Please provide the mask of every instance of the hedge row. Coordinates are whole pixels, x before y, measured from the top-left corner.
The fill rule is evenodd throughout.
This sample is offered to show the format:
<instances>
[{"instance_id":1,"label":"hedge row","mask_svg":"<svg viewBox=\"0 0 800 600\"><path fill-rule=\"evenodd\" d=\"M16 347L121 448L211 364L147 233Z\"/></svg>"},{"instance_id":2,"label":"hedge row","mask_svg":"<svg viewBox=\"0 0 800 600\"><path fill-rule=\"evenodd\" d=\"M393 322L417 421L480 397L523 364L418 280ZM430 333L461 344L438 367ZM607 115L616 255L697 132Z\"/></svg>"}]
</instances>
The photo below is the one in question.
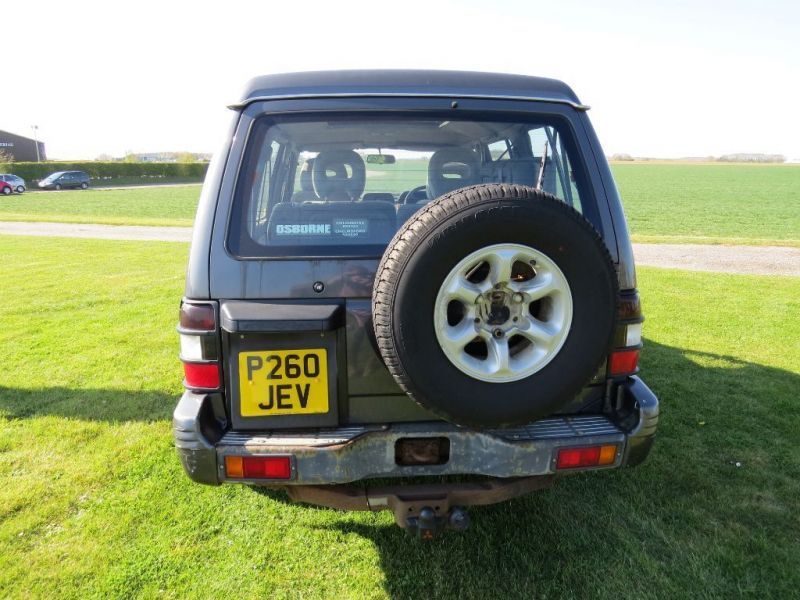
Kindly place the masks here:
<instances>
[{"instance_id":1,"label":"hedge row","mask_svg":"<svg viewBox=\"0 0 800 600\"><path fill-rule=\"evenodd\" d=\"M16 174L24 179L30 184L42 179L51 173L58 171L78 170L86 172L94 179L101 179L105 180L124 177L159 178L195 178L203 180L209 163L169 163L147 162L138 163L86 161L82 162L60 162L26 162L0 163L0 172Z\"/></svg>"}]
</instances>

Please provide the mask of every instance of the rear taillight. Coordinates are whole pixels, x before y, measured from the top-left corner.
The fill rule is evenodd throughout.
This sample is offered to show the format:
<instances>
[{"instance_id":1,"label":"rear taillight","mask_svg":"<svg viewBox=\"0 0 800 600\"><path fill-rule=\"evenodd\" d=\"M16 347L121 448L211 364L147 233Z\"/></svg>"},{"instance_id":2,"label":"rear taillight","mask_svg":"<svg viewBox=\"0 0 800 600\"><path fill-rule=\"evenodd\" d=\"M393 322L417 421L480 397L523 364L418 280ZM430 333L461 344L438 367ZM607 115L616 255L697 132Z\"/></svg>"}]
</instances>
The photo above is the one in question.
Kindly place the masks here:
<instances>
[{"instance_id":1,"label":"rear taillight","mask_svg":"<svg viewBox=\"0 0 800 600\"><path fill-rule=\"evenodd\" d=\"M637 370L638 364L639 350L612 351L609 360L609 374L613 376L623 375L633 373Z\"/></svg>"},{"instance_id":2,"label":"rear taillight","mask_svg":"<svg viewBox=\"0 0 800 600\"><path fill-rule=\"evenodd\" d=\"M225 456L225 463L226 474L228 478L239 479L291 479L291 458L287 456Z\"/></svg>"},{"instance_id":3,"label":"rear taillight","mask_svg":"<svg viewBox=\"0 0 800 600\"><path fill-rule=\"evenodd\" d=\"M221 378L217 330L216 307L213 303L204 303L184 301L181 305L178 330L180 337L180 358L184 366L184 386L190 389L217 389L221 387Z\"/></svg>"},{"instance_id":4,"label":"rear taillight","mask_svg":"<svg viewBox=\"0 0 800 600\"><path fill-rule=\"evenodd\" d=\"M571 448L561 448L558 452L556 464L557 469L570 469L603 466L611 465L615 463L619 447L615 444L583 447Z\"/></svg>"},{"instance_id":5,"label":"rear taillight","mask_svg":"<svg viewBox=\"0 0 800 600\"><path fill-rule=\"evenodd\" d=\"M220 387L219 366L215 363L208 364L184 362L185 385L189 388L215 389Z\"/></svg>"},{"instance_id":6,"label":"rear taillight","mask_svg":"<svg viewBox=\"0 0 800 600\"><path fill-rule=\"evenodd\" d=\"M614 347L608 359L608 376L613 377L627 376L636 372L638 368L639 351L642 346L642 323L644 319L642 315L640 298L637 291L627 291L620 294L618 302L618 324L614 340Z\"/></svg>"},{"instance_id":7,"label":"rear taillight","mask_svg":"<svg viewBox=\"0 0 800 600\"><path fill-rule=\"evenodd\" d=\"M216 329L216 322L214 306L210 304L197 304L186 302L182 302L180 309L180 315L179 324L182 329L201 331L212 331Z\"/></svg>"}]
</instances>

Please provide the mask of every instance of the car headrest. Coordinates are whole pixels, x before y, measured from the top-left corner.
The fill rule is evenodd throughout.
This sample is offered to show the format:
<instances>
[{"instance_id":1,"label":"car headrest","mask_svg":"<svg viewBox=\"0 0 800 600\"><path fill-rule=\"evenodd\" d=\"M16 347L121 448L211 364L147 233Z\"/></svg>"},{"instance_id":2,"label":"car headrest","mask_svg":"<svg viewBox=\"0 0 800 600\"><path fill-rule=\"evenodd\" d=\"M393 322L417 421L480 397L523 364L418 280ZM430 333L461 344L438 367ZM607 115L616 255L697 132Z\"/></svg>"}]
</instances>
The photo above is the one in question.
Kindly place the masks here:
<instances>
[{"instance_id":1,"label":"car headrest","mask_svg":"<svg viewBox=\"0 0 800 600\"><path fill-rule=\"evenodd\" d=\"M428 165L428 189L434 198L438 197L453 190L480 182L480 160L478 154L469 149L454 147L438 150L432 155Z\"/></svg>"},{"instance_id":2,"label":"car headrest","mask_svg":"<svg viewBox=\"0 0 800 600\"><path fill-rule=\"evenodd\" d=\"M366 170L364 161L357 153L351 150L321 151L314 160L312 168L312 178L314 190L320 198L333 201L344 200L354 200L360 197L365 188ZM350 171L348 175L348 166Z\"/></svg>"}]
</instances>

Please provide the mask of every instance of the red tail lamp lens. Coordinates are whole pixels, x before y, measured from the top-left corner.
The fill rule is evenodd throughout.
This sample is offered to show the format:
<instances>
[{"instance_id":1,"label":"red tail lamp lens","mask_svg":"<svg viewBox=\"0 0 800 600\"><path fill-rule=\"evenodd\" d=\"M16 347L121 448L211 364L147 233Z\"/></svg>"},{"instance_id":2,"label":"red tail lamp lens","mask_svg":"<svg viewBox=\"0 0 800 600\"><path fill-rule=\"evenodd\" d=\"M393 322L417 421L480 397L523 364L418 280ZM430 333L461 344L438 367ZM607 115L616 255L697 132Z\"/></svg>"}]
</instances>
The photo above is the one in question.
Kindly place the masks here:
<instances>
[{"instance_id":1,"label":"red tail lamp lens","mask_svg":"<svg viewBox=\"0 0 800 600\"><path fill-rule=\"evenodd\" d=\"M584 467L596 465L599 459L600 451L600 447L591 447L589 448L578 448L562 449L559 451L557 465L559 469Z\"/></svg>"},{"instance_id":2,"label":"red tail lamp lens","mask_svg":"<svg viewBox=\"0 0 800 600\"><path fill-rule=\"evenodd\" d=\"M638 362L639 354L639 350L625 350L627 351L613 352L610 357L609 364L609 372L612 376L629 374L636 371Z\"/></svg>"},{"instance_id":3,"label":"red tail lamp lens","mask_svg":"<svg viewBox=\"0 0 800 600\"><path fill-rule=\"evenodd\" d=\"M284 456L279 457L269 456L225 456L226 473L229 478L260 479L289 479L291 476L291 462L290 457Z\"/></svg>"},{"instance_id":4,"label":"red tail lamp lens","mask_svg":"<svg viewBox=\"0 0 800 600\"><path fill-rule=\"evenodd\" d=\"M183 363L186 386L190 388L200 388L215 389L220 387L219 368L216 363L212 364Z\"/></svg>"},{"instance_id":5,"label":"red tail lamp lens","mask_svg":"<svg viewBox=\"0 0 800 600\"><path fill-rule=\"evenodd\" d=\"M216 327L215 316L213 306L206 304L198 304L182 303L180 310L180 326L185 329L205 331L213 331Z\"/></svg>"},{"instance_id":6,"label":"red tail lamp lens","mask_svg":"<svg viewBox=\"0 0 800 600\"><path fill-rule=\"evenodd\" d=\"M557 460L557 469L566 469L597 466L601 466L613 464L616 458L617 450L617 445L613 445L596 446L577 448L563 448L559 450Z\"/></svg>"}]
</instances>

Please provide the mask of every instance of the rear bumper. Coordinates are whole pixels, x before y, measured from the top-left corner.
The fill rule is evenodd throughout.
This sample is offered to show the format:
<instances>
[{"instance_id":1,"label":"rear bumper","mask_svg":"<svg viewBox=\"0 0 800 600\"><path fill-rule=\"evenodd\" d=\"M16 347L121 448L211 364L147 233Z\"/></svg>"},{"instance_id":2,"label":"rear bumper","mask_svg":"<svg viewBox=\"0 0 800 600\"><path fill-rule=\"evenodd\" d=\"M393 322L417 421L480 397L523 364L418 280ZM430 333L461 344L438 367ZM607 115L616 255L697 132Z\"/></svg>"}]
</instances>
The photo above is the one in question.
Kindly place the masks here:
<instances>
[{"instance_id":1,"label":"rear bumper","mask_svg":"<svg viewBox=\"0 0 800 600\"><path fill-rule=\"evenodd\" d=\"M410 423L296 431L290 430L257 433L223 432L214 417L208 395L185 392L174 412L173 425L176 447L185 471L195 481L212 485L228 482L274 485L307 485L340 484L376 477L412 477L430 475L482 475L501 478L512 478L553 475L556 471L555 462L559 447L618 444L618 451L613 464L591 469L602 469L637 465L645 459L651 448L657 427L659 410L657 398L638 377L631 377L626 390L638 412L636 424L626 431L606 417L599 415L576 415L544 419L523 427L490 431L476 431L441 422ZM227 455L280 455L292 457L292 477L288 480L263 480L231 479L226 477L224 460ZM401 438L446 437L450 446L449 461L440 465L401 466L396 463L395 444Z\"/></svg>"}]
</instances>

